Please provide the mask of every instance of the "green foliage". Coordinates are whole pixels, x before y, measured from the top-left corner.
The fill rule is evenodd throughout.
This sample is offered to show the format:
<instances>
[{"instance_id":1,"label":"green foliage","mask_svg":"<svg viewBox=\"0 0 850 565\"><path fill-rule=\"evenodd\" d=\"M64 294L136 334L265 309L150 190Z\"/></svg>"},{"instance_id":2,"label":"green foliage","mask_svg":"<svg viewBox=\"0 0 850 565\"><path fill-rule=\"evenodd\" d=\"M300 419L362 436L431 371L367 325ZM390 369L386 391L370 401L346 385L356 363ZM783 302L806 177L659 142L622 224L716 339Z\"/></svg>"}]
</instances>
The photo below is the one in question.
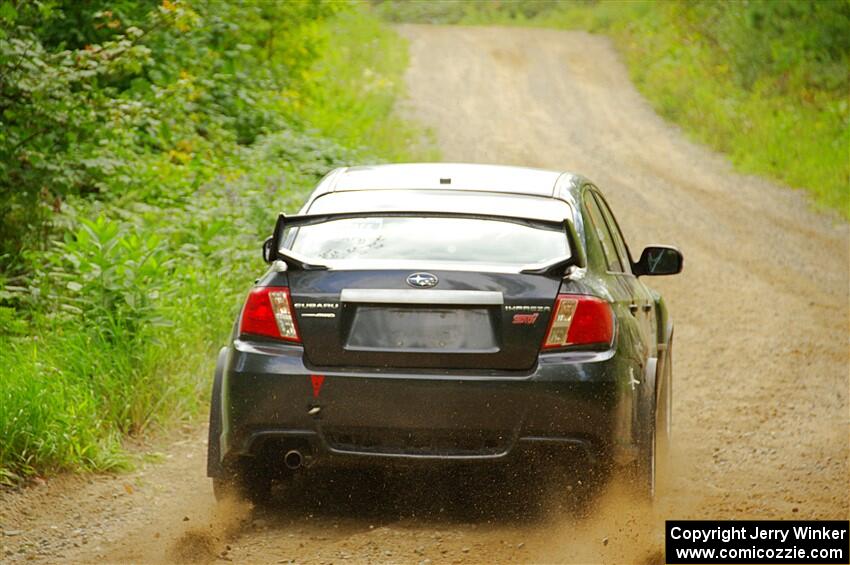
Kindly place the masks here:
<instances>
[{"instance_id":1,"label":"green foliage","mask_svg":"<svg viewBox=\"0 0 850 565\"><path fill-rule=\"evenodd\" d=\"M58 294L44 296L46 300L61 301L62 307L86 324L100 324L100 330L108 340L118 342L138 336L159 322L154 302L158 297L157 283L171 274L170 264L174 259L168 256L159 233L146 234L141 237L117 221L110 221L102 215L93 220L80 219L80 225L76 232L66 232L64 241L58 243L54 253L46 253L48 260L54 262L48 274L56 279Z\"/></svg>"},{"instance_id":2,"label":"green foliage","mask_svg":"<svg viewBox=\"0 0 850 565\"><path fill-rule=\"evenodd\" d=\"M645 17L612 29L639 89L647 96L661 115L683 126L695 138L728 154L735 165L744 172L765 174L813 193L817 201L850 217L850 107L846 96L850 88L850 45L828 39L835 23L850 14L849 3L794 3L794 8L783 12L783 2L731 3L735 17L726 14L712 19L713 6L699 3L672 5L664 12L649 11ZM808 18L796 11L800 9L812 11Z\"/></svg>"},{"instance_id":3,"label":"green foliage","mask_svg":"<svg viewBox=\"0 0 850 565\"><path fill-rule=\"evenodd\" d=\"M99 46L75 52L64 51L52 53L45 50L36 37L24 28L14 28L18 33L0 39L0 195L0 260L8 264L27 242L18 236L22 230L36 237L45 235L35 228L44 222L61 197L68 194L96 191L114 163L96 142L100 140L108 142L115 137L109 129L136 108L132 104L116 104L111 88L97 88L98 84L139 68L149 56L149 50L135 41L143 34L138 28L129 28L126 34Z\"/></svg>"},{"instance_id":4,"label":"green foliage","mask_svg":"<svg viewBox=\"0 0 850 565\"><path fill-rule=\"evenodd\" d=\"M167 152L172 160L189 162L199 149L216 152L233 141L249 146L259 136L292 126L310 127L283 92L299 92L312 77L312 67L326 48L328 20L349 5L337 2L269 3L257 0L236 4L197 0L188 5L165 1L161 6L126 0L115 10L105 9L114 3L100 1L13 5L6 1L0 45L0 269L18 271L23 250L41 246L54 214L68 196L87 195L109 199L123 196L129 189L147 193L147 187L134 182L135 163L145 152ZM127 11L143 27L128 26L119 16ZM201 177L208 169L205 163L196 162ZM69 20L80 24L76 31L67 30Z\"/></svg>"},{"instance_id":5,"label":"green foliage","mask_svg":"<svg viewBox=\"0 0 850 565\"><path fill-rule=\"evenodd\" d=\"M760 82L771 82L770 90L792 96L806 96L806 91L817 90L832 92L838 95L846 95L850 82L847 65L850 46L850 3L845 2L782 0L742 2L729 9L718 3L701 1L671 6L671 17L688 31L718 49L730 66L731 75L740 88L755 90Z\"/></svg>"},{"instance_id":6,"label":"green foliage","mask_svg":"<svg viewBox=\"0 0 850 565\"><path fill-rule=\"evenodd\" d=\"M375 150L387 160L403 160L412 153L421 152L424 158L435 158L434 154L420 148L421 132L392 113L395 100L403 94L402 74L408 63L406 45L397 35L374 19L357 10L342 14L324 30L327 47L319 57L299 92L291 92L295 111L320 132L348 146L361 145L364 139L370 139ZM351 96L352 91L358 93L357 97Z\"/></svg>"},{"instance_id":7,"label":"green foliage","mask_svg":"<svg viewBox=\"0 0 850 565\"><path fill-rule=\"evenodd\" d=\"M403 41L351 4L323 1L272 3L256 0L228 4L213 0L142 2L0 2L0 104L4 104L0 137L0 397L0 482L14 482L30 474L67 469L110 469L127 464L119 449L122 435L140 433L195 414L205 406L216 349L224 343L250 282L260 267L260 245L280 210L295 212L308 189L331 168L349 163L408 158L416 131L391 115L405 61Z\"/></svg>"},{"instance_id":8,"label":"green foliage","mask_svg":"<svg viewBox=\"0 0 850 565\"><path fill-rule=\"evenodd\" d=\"M850 217L850 4L847 0L781 0L652 2L647 0L555 0L547 2L527 2L519 0L418 2L373 1L375 11L388 20L444 23L528 25L583 30L610 35L623 56L637 86L661 115L682 126L689 135L727 154L741 171L768 175L790 185L811 191L819 203L838 209L845 217Z\"/></svg>"},{"instance_id":9,"label":"green foliage","mask_svg":"<svg viewBox=\"0 0 850 565\"><path fill-rule=\"evenodd\" d=\"M78 467L107 469L119 467L123 462L118 453L118 435L105 425L98 413L98 400L93 389L66 380L54 358L45 356L38 340L20 342L0 335L0 362L4 368L2 385L0 383L0 429L3 439L0 443L0 483L16 482L30 474L47 469L70 468Z\"/></svg>"},{"instance_id":10,"label":"green foliage","mask_svg":"<svg viewBox=\"0 0 850 565\"><path fill-rule=\"evenodd\" d=\"M523 22L547 16L558 11L564 2L549 0L536 1L522 0L440 0L431 2L396 0L371 0L374 10L384 19L398 23L405 22L440 24L493 24Z\"/></svg>"}]
</instances>

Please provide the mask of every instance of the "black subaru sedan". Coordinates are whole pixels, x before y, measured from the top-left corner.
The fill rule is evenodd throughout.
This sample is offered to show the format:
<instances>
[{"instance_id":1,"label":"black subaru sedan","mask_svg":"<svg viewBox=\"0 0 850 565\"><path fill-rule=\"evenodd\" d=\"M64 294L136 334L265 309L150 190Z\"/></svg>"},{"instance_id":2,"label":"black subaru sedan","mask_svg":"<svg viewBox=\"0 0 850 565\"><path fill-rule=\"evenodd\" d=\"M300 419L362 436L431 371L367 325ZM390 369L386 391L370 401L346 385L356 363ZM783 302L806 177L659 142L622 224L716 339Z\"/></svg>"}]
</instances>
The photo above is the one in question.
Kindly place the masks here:
<instances>
[{"instance_id":1,"label":"black subaru sedan","mask_svg":"<svg viewBox=\"0 0 850 565\"><path fill-rule=\"evenodd\" d=\"M588 179L570 173L502 166L434 163L341 168L330 172L317 186L298 215L280 215L262 251L269 268L250 290L228 344L220 352L214 378L209 431L208 470L217 496L234 491L257 500L267 497L271 484L318 468L341 469L353 465L506 465L543 451L629 469L639 493L653 496L657 463L670 431L672 322L662 297L642 283L642 276L676 274L682 269L682 254L670 246L646 247L636 262L601 191Z\"/></svg>"}]
</instances>

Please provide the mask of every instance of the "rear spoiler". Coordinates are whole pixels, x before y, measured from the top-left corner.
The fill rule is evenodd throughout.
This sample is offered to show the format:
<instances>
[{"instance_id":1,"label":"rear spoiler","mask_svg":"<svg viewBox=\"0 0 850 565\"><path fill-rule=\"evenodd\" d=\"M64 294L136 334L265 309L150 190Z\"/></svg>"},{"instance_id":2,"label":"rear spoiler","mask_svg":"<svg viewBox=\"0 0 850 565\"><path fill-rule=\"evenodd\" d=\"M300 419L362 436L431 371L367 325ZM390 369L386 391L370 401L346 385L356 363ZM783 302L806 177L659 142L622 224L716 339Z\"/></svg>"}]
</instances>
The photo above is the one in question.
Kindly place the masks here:
<instances>
[{"instance_id":1,"label":"rear spoiler","mask_svg":"<svg viewBox=\"0 0 850 565\"><path fill-rule=\"evenodd\" d=\"M587 265L584 250L573 222L566 218L562 220L551 220L487 214L429 211L395 211L378 210L365 212L347 212L323 214L310 214L287 216L282 213L278 215L273 235L266 239L263 245L263 257L268 264L278 260L284 261L291 270L327 270L329 267L282 247L284 233L285 229L303 227L343 219L382 217L416 217L457 218L502 221L523 225L562 228L567 238L571 254L546 263L527 265L521 269L521 273L548 275L562 273L569 266L583 268Z\"/></svg>"}]
</instances>

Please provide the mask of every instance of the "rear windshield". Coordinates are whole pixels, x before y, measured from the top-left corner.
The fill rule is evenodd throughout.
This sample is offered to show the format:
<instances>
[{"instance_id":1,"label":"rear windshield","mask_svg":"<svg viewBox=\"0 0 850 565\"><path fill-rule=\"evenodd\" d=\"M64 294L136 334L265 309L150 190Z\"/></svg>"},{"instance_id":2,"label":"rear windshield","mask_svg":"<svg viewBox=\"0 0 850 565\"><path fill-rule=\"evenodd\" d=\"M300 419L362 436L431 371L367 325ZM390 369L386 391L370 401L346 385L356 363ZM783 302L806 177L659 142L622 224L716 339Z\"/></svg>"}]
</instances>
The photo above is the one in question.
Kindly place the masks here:
<instances>
[{"instance_id":1,"label":"rear windshield","mask_svg":"<svg viewBox=\"0 0 850 565\"><path fill-rule=\"evenodd\" d=\"M368 218L341 219L299 228L290 249L304 256L329 260L405 260L455 262L500 265L522 265L546 262L569 254L565 234L559 229L550 229L502 221L460 218L406 217L376 217Z\"/></svg>"}]
</instances>

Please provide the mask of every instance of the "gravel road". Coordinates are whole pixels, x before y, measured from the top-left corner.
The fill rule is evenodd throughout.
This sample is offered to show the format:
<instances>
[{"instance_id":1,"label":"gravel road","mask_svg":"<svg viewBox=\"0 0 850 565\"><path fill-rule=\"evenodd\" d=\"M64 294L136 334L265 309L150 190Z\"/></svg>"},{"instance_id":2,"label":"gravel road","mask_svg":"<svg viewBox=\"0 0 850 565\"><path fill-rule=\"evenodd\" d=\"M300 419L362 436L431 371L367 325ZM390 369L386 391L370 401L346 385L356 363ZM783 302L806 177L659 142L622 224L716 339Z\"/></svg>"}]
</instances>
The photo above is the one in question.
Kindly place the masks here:
<instances>
[{"instance_id":1,"label":"gravel road","mask_svg":"<svg viewBox=\"0 0 850 565\"><path fill-rule=\"evenodd\" d=\"M850 255L849 226L830 213L814 211L804 193L735 173L724 158L688 141L682 133L656 116L636 91L609 41L586 33L528 29L402 26L412 45L406 111L432 128L445 160L512 164L578 171L593 179L605 191L634 252L650 243L672 243L683 249L687 264L682 275L652 282L666 296L676 322L674 393L674 476L663 501L651 509L630 500L616 481L586 505L548 497L545 489L522 490L523 480L497 483L417 475L390 477L384 485L368 475L311 479L297 496L284 497L265 510L215 504L204 472L205 430L190 426L161 446L143 448L160 454L130 474L113 477L61 477L22 492L0 492L0 561L9 562L198 562L331 563L372 561L413 563L578 562L662 562L664 518L848 518L850 419L848 406Z\"/></svg>"}]
</instances>

